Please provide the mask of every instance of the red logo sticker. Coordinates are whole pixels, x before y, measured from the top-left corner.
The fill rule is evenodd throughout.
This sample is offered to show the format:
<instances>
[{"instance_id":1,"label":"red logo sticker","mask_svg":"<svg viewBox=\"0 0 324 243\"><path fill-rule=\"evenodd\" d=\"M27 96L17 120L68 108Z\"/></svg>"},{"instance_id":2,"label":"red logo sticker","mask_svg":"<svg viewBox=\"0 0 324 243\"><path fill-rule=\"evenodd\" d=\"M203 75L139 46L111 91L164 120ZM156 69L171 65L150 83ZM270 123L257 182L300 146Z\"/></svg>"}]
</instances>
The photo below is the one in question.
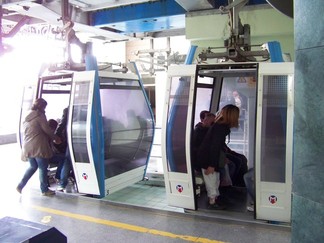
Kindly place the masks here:
<instances>
[{"instance_id":1,"label":"red logo sticker","mask_svg":"<svg viewBox=\"0 0 324 243\"><path fill-rule=\"evenodd\" d=\"M277 197L274 195L270 195L272 196L268 196L270 197L268 198L270 203L273 204L275 204L277 201Z\"/></svg>"},{"instance_id":2,"label":"red logo sticker","mask_svg":"<svg viewBox=\"0 0 324 243\"><path fill-rule=\"evenodd\" d=\"M82 173L82 177L85 181L86 180L88 179L88 175L86 173Z\"/></svg>"},{"instance_id":3,"label":"red logo sticker","mask_svg":"<svg viewBox=\"0 0 324 243\"><path fill-rule=\"evenodd\" d=\"M176 189L180 194L183 190L183 186L179 185L178 186L177 184Z\"/></svg>"}]
</instances>

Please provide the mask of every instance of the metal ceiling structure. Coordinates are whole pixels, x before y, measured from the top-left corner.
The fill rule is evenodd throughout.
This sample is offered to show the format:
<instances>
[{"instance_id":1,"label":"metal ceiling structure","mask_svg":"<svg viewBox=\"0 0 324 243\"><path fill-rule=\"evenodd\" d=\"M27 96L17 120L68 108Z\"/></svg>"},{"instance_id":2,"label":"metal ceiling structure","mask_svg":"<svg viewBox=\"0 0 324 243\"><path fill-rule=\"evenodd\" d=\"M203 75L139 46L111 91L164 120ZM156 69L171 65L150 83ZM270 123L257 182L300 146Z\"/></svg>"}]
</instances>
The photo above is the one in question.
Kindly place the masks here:
<instances>
[{"instance_id":1,"label":"metal ceiling structure","mask_svg":"<svg viewBox=\"0 0 324 243\"><path fill-rule=\"evenodd\" d=\"M99 39L107 41L119 41L130 40L134 38L142 38L146 36L154 37L163 34L168 36L184 34L185 22L185 14L188 12L217 9L221 6L226 6L229 1L225 0L68 0L69 10L76 34L89 39ZM62 16L62 1L56 0L38 0L34 1L2 0L2 26L5 31L9 31L26 16L29 16L26 25L36 27L48 24L59 27L63 27ZM250 0L247 5L267 4L267 0Z\"/></svg>"},{"instance_id":2,"label":"metal ceiling structure","mask_svg":"<svg viewBox=\"0 0 324 243\"><path fill-rule=\"evenodd\" d=\"M292 4L285 5L279 4L277 0L32 0L28 1L10 0L2 0L0 3L0 23L1 27L0 38L0 47L4 50L3 38L11 37L23 29L28 32L50 36L54 36L57 40L60 38L68 42L72 41L80 46L84 49L83 43L100 40L106 42L126 41L148 37L152 38L159 37L167 37L178 35L185 35L185 17L187 13L201 12L215 9L215 13L223 14L227 12L232 8L232 17L238 18L238 11L242 8L240 7L236 12L235 7L241 5L262 5L269 4L288 16L292 15ZM242 29L237 20L234 26L238 27L233 29L233 38L236 39L243 33L238 33L238 28ZM230 43L229 48L237 45L236 41ZM245 47L250 43L243 43ZM249 34L248 28L245 32Z\"/></svg>"}]
</instances>

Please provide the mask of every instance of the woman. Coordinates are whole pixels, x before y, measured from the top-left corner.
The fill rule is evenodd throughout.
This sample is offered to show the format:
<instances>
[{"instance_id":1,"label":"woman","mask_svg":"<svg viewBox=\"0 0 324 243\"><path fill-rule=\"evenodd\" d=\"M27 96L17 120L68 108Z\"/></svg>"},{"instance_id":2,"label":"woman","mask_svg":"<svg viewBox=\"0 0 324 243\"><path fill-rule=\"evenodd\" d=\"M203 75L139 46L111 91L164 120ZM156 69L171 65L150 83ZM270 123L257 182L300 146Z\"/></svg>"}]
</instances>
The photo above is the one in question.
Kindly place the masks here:
<instances>
[{"instance_id":1,"label":"woman","mask_svg":"<svg viewBox=\"0 0 324 243\"><path fill-rule=\"evenodd\" d=\"M28 159L30 165L16 189L20 193L34 173L39 167L39 173L40 187L42 195L46 196L50 196L55 194L55 192L48 189L47 176L47 172L49 160L53 155L51 144L52 139L57 143L60 143L60 139L55 135L53 130L49 127L45 113L45 109L47 105L47 103L44 99L40 98L34 102L30 112L27 115L23 123L24 135L22 149L22 157L24 160Z\"/></svg>"},{"instance_id":2,"label":"woman","mask_svg":"<svg viewBox=\"0 0 324 243\"><path fill-rule=\"evenodd\" d=\"M205 182L207 193L209 200L209 208L214 209L223 209L217 201L218 196L220 195L219 191L220 177L219 169L224 167L226 156L224 150L226 146L225 142L226 136L230 134L230 129L234 127L238 127L239 111L238 107L230 104L223 107L220 112L216 117L213 125L208 131L198 151L198 155L200 159L200 163L202 170L203 177Z\"/></svg>"}]
</instances>

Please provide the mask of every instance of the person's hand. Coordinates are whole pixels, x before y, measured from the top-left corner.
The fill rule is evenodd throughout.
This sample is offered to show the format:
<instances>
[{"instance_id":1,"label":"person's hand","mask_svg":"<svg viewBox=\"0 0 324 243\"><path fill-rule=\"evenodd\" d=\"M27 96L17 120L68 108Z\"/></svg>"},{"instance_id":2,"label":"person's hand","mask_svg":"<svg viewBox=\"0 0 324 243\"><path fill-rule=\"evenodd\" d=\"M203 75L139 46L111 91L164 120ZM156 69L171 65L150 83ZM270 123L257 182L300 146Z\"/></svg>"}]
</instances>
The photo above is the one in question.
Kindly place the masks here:
<instances>
[{"instance_id":1,"label":"person's hand","mask_svg":"<svg viewBox=\"0 0 324 243\"><path fill-rule=\"evenodd\" d=\"M205 170L204 174L205 172L205 175L207 175L211 174L215 172L215 168L213 167L209 167Z\"/></svg>"}]
</instances>

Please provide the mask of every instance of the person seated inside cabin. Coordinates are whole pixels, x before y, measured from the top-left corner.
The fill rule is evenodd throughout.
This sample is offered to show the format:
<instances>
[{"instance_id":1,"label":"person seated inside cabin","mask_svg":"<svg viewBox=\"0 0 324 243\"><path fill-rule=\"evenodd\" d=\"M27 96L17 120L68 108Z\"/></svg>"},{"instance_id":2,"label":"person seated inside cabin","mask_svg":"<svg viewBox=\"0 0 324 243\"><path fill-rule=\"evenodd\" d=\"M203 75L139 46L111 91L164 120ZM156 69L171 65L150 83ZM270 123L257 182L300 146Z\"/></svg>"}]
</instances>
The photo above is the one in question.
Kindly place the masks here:
<instances>
[{"instance_id":1,"label":"person seated inside cabin","mask_svg":"<svg viewBox=\"0 0 324 243\"><path fill-rule=\"evenodd\" d=\"M72 179L72 182L76 181L75 180L74 172L73 171L71 158L67 140L67 130L68 118L69 108L67 107L63 109L63 112L62 117L59 123L55 132L55 134L61 138L62 144L59 151L63 153L65 157L60 176L59 184L56 190L59 191L63 192L63 191L67 192L66 189L69 179ZM86 114L85 111L84 114Z\"/></svg>"},{"instance_id":2,"label":"person seated inside cabin","mask_svg":"<svg viewBox=\"0 0 324 243\"><path fill-rule=\"evenodd\" d=\"M60 179L60 177L62 169L65 159L65 152L64 154L61 150L62 144L56 144L50 141L52 149L54 153L52 158L48 161L50 161L50 167L54 167L55 166L57 167L55 175L55 179L57 183ZM53 132L57 129L58 123L57 121L53 119L49 119L48 122L49 125Z\"/></svg>"},{"instance_id":3,"label":"person seated inside cabin","mask_svg":"<svg viewBox=\"0 0 324 243\"><path fill-rule=\"evenodd\" d=\"M226 154L226 158L230 161L228 164L229 168L229 172L233 186L238 187L245 187L244 179L244 175L248 170L247 161L248 163L247 159L244 155L232 150L226 145L225 146L224 150Z\"/></svg>"},{"instance_id":4,"label":"person seated inside cabin","mask_svg":"<svg viewBox=\"0 0 324 243\"><path fill-rule=\"evenodd\" d=\"M193 134L192 146L193 162L192 164L195 171L201 172L201 166L200 168L199 163L197 160L197 152L208 130L214 122L216 116L208 111L202 111L200 114L200 122L196 124Z\"/></svg>"},{"instance_id":5,"label":"person seated inside cabin","mask_svg":"<svg viewBox=\"0 0 324 243\"><path fill-rule=\"evenodd\" d=\"M200 113L200 122L196 124L195 128L193 132L192 147L192 167L195 174L196 190L196 192L199 197L201 189L201 187L204 183L203 177L201 173L201 168L198 161L197 154L199 147L208 131L209 127L213 124L216 116L208 111L205 110Z\"/></svg>"},{"instance_id":6,"label":"person seated inside cabin","mask_svg":"<svg viewBox=\"0 0 324 243\"><path fill-rule=\"evenodd\" d=\"M255 194L255 173L254 168L250 168L244 175L244 180L247 190L249 198L248 201L247 210L251 212L255 211L254 210Z\"/></svg>"},{"instance_id":7,"label":"person seated inside cabin","mask_svg":"<svg viewBox=\"0 0 324 243\"><path fill-rule=\"evenodd\" d=\"M195 129L197 126L201 126L206 115L206 114L211 113L207 110L202 110L200 113L199 118L200 116L200 121L195 125Z\"/></svg>"},{"instance_id":8,"label":"person seated inside cabin","mask_svg":"<svg viewBox=\"0 0 324 243\"><path fill-rule=\"evenodd\" d=\"M192 146L192 163L193 167L195 170L200 172L202 170L199 168L195 168L195 163L196 153L202 140L204 135L205 135L208 130L208 128L206 125L207 120L206 120L204 125L204 120L207 114L212 114L207 110L202 110L199 115L200 119L200 121L195 125L193 133Z\"/></svg>"}]
</instances>

